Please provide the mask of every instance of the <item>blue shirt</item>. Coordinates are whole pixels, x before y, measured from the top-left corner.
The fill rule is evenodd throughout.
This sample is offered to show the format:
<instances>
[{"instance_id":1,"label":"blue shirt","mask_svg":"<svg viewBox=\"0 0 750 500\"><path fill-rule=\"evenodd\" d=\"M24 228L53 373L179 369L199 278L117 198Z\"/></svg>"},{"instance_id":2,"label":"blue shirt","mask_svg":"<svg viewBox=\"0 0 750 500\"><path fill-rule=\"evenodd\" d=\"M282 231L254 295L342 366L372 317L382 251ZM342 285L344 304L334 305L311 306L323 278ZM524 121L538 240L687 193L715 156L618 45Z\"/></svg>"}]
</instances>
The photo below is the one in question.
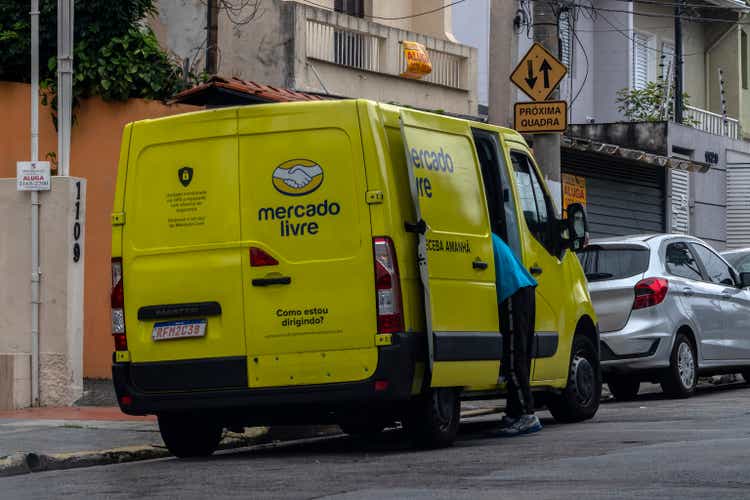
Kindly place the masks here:
<instances>
[{"instance_id":1,"label":"blue shirt","mask_svg":"<svg viewBox=\"0 0 750 500\"><path fill-rule=\"evenodd\" d=\"M496 287L498 304L502 302L514 294L520 289L526 287L533 287L537 286L537 282L529 273L509 246L499 237L493 233L492 237L496 279Z\"/></svg>"}]
</instances>

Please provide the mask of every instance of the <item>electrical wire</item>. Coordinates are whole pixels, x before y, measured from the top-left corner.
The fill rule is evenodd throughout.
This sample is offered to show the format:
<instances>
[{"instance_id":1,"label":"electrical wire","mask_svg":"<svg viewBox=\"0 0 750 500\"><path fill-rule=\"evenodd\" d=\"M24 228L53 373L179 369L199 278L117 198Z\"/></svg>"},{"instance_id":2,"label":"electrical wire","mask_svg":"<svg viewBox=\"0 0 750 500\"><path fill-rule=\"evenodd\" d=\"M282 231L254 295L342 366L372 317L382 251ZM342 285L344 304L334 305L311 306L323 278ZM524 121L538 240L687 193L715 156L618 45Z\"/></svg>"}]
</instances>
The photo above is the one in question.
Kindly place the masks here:
<instances>
[{"instance_id":1,"label":"electrical wire","mask_svg":"<svg viewBox=\"0 0 750 500\"><path fill-rule=\"evenodd\" d=\"M633 3L651 5L656 5L670 7L676 7L691 8L704 9L708 8L718 10L723 9L734 12L743 12L743 9L739 7L731 7L725 6L690 3L669 2L658 0L615 0L624 3Z\"/></svg>"},{"instance_id":2,"label":"electrical wire","mask_svg":"<svg viewBox=\"0 0 750 500\"><path fill-rule=\"evenodd\" d=\"M578 35L575 29L571 29L574 38L577 42L580 47L585 59L586 67L584 78L581 84L579 89L576 94L573 98L570 103L571 113L572 115L572 109L574 104L582 92L586 84L589 75L590 67L590 63L588 55L585 48Z\"/></svg>"},{"instance_id":3,"label":"electrical wire","mask_svg":"<svg viewBox=\"0 0 750 500\"><path fill-rule=\"evenodd\" d=\"M662 50L649 46L649 45L638 42L635 38L631 37L628 33L621 28L619 28L611 21L607 17L600 13L600 17L608 24L617 32L629 40L634 44L638 46L642 47L661 55L662 54ZM699 53L691 53L687 54L684 54L680 57L689 57L699 55Z\"/></svg>"},{"instance_id":4,"label":"electrical wire","mask_svg":"<svg viewBox=\"0 0 750 500\"><path fill-rule=\"evenodd\" d=\"M673 19L678 18L682 20L702 23L719 22L733 24L741 24L745 25L750 23L739 22L735 20L718 18L713 18L692 16L684 15L676 16L672 14L663 14L639 12L617 9L613 9L601 7L595 7L574 3L568 5L571 6L592 9L598 12L619 13L628 14L636 16L656 18L668 18Z\"/></svg>"},{"instance_id":5,"label":"electrical wire","mask_svg":"<svg viewBox=\"0 0 750 500\"><path fill-rule=\"evenodd\" d=\"M390 21L410 19L430 14L441 11L458 4L465 2L466 0L456 0L448 4L437 8L422 12L406 16L390 17L366 15L363 15L364 18L378 20L388 20ZM330 6L317 3L310 0L303 0L304 4L310 5L324 9L330 10Z\"/></svg>"}]
</instances>

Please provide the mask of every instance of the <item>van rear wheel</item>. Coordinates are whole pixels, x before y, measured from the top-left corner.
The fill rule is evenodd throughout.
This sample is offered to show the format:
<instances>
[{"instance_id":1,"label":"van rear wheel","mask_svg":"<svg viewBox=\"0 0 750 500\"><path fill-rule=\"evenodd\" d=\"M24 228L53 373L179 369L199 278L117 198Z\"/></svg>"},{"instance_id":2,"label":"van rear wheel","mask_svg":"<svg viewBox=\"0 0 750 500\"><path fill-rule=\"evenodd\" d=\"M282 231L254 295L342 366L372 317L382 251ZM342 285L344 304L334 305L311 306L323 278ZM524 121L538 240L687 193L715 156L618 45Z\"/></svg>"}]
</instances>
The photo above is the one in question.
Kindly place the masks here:
<instances>
[{"instance_id":1,"label":"van rear wheel","mask_svg":"<svg viewBox=\"0 0 750 500\"><path fill-rule=\"evenodd\" d=\"M577 335L574 339L567 386L561 394L551 395L548 400L548 409L557 422L568 423L578 422L592 418L597 412L600 401L602 385L601 373L598 364L598 358L593 343L586 337Z\"/></svg>"},{"instance_id":2,"label":"van rear wheel","mask_svg":"<svg viewBox=\"0 0 750 500\"><path fill-rule=\"evenodd\" d=\"M432 388L410 402L410 407L402 422L405 429L412 439L415 445L426 448L437 448L449 446L455 441L460 422L460 403L459 390L452 388Z\"/></svg>"},{"instance_id":3,"label":"van rear wheel","mask_svg":"<svg viewBox=\"0 0 750 500\"><path fill-rule=\"evenodd\" d=\"M184 414L160 414L158 418L159 430L167 449L174 455L180 458L199 457L210 456L217 448L222 438L223 428L220 424L207 418Z\"/></svg>"}]
</instances>

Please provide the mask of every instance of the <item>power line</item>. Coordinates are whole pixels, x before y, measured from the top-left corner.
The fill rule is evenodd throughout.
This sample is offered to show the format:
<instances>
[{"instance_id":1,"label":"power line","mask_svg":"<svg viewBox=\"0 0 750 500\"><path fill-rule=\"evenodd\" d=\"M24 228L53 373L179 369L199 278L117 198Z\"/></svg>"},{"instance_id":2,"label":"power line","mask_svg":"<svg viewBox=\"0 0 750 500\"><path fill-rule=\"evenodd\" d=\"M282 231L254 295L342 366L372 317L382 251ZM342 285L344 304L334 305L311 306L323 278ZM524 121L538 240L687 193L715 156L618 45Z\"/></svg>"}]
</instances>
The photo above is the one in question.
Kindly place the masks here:
<instances>
[{"instance_id":1,"label":"power line","mask_svg":"<svg viewBox=\"0 0 750 500\"><path fill-rule=\"evenodd\" d=\"M615 9L572 3L571 6L587 9L599 12L617 13L628 14L636 16L658 18L666 18L673 19L678 18L687 21L693 21L698 23L715 22L719 22L733 24L750 24L750 23L743 23L735 20L718 18L712 18L682 15L677 16L670 14L645 13L619 9Z\"/></svg>"},{"instance_id":2,"label":"power line","mask_svg":"<svg viewBox=\"0 0 750 500\"><path fill-rule=\"evenodd\" d=\"M739 7L733 7L714 5L714 6L703 4L689 3L669 2L658 0L615 0L626 3L632 3L673 7L682 7L703 9L707 8L714 9L725 9L734 12L743 12L743 9Z\"/></svg>"},{"instance_id":3,"label":"power line","mask_svg":"<svg viewBox=\"0 0 750 500\"><path fill-rule=\"evenodd\" d=\"M657 53L661 55L662 54L662 50L650 46L639 42L634 38L630 36L627 32L620 28L619 28L607 18L607 17L600 13L600 17L608 24L617 32L629 40L636 45ZM689 54L683 54L682 57L689 57L694 56L699 54L697 53L691 53Z\"/></svg>"},{"instance_id":4,"label":"power line","mask_svg":"<svg viewBox=\"0 0 750 500\"><path fill-rule=\"evenodd\" d=\"M449 4L426 11L406 16L390 17L366 15L363 16L364 18L378 20L390 20L390 21L411 19L441 11L458 4L465 2L466 0L455 0ZM305 4L307 4L327 10L330 10L330 6L317 3L310 0L303 0Z\"/></svg>"},{"instance_id":5,"label":"power line","mask_svg":"<svg viewBox=\"0 0 750 500\"><path fill-rule=\"evenodd\" d=\"M575 39L580 47L585 59L586 67L584 78L579 89L576 94L573 98L570 103L571 113L574 104L582 92L588 79L590 66L589 58L585 48L578 35L575 29L571 29L572 33Z\"/></svg>"}]
</instances>

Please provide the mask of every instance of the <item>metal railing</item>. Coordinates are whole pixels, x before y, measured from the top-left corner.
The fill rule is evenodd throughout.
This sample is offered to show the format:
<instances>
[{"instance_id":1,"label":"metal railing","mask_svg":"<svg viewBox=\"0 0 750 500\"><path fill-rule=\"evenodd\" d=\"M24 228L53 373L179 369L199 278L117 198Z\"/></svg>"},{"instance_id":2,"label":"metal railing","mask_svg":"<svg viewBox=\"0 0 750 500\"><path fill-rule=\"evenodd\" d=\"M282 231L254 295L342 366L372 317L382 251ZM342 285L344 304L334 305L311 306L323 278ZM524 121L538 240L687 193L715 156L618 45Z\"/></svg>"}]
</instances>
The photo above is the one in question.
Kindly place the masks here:
<instances>
[{"instance_id":1,"label":"metal railing","mask_svg":"<svg viewBox=\"0 0 750 500\"><path fill-rule=\"evenodd\" d=\"M724 136L734 139L740 139L741 135L741 129L739 120L732 118L725 118L719 114L691 106L685 106L685 113L686 123L695 128L715 135Z\"/></svg>"},{"instance_id":2,"label":"metal railing","mask_svg":"<svg viewBox=\"0 0 750 500\"><path fill-rule=\"evenodd\" d=\"M432 72L421 79L424 81L455 88L465 88L465 82L461 81L464 69L465 58L456 55L429 49L427 49L432 65ZM401 45L402 41L399 41L399 63L400 73L406 70L406 62L403 49Z\"/></svg>"},{"instance_id":3,"label":"metal railing","mask_svg":"<svg viewBox=\"0 0 750 500\"><path fill-rule=\"evenodd\" d=\"M306 53L308 57L340 65L368 71L381 72L380 56L383 39L372 34L347 30L314 20L308 19L306 23Z\"/></svg>"}]
</instances>

